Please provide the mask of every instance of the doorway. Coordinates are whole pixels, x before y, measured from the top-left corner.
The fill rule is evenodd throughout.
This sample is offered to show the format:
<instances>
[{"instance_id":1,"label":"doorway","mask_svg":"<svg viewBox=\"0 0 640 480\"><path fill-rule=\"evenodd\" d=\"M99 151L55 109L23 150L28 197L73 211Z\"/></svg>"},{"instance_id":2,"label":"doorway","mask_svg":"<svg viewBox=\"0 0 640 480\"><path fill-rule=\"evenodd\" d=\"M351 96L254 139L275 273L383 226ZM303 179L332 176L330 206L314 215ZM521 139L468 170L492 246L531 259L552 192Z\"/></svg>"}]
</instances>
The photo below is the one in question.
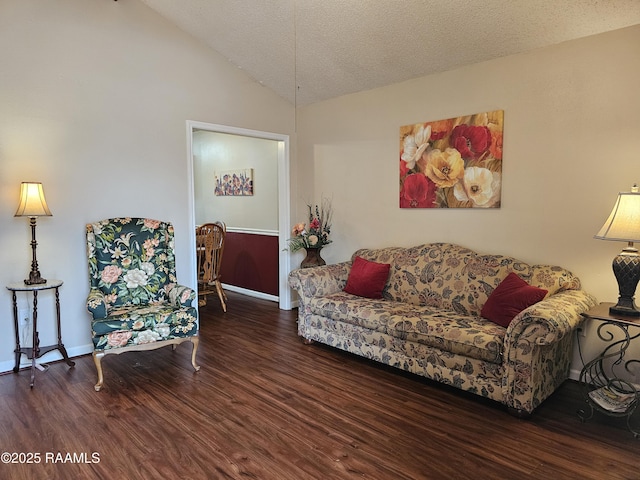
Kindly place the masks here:
<instances>
[{"instance_id":1,"label":"doorway","mask_svg":"<svg viewBox=\"0 0 640 480\"><path fill-rule=\"evenodd\" d=\"M227 148L233 149L235 144L240 151L250 144L264 143L274 151L275 160L274 165L278 172L265 172L259 177L256 168L256 180L261 180L255 186L256 190L262 188L261 192L273 190L273 199L252 204L259 208L263 208L262 203L271 204L274 211L259 213L253 223L250 215L241 215L250 224L227 224L228 231L238 235L242 234L273 235L277 240L277 262L278 266L277 283L277 296L260 294L260 292L248 291L229 285L224 286L230 290L272 300L277 300L281 309L291 310L291 293L287 283L288 273L290 269L290 257L285 249L290 227L289 136L285 135L193 121L187 121L187 130L191 205L191 222L194 230L199 217L206 208L196 202L203 201L197 194L203 188L198 184L202 179L196 178L196 172L201 170L196 154L199 148L198 141L203 135L224 140L228 136L232 136L229 142L224 142ZM224 210L224 205L235 207L244 204L237 199L220 199L220 205ZM224 165L230 166L229 161L233 162L233 152L226 151ZM244 169L252 165L244 160L236 165ZM207 178L211 186L207 195L213 192L213 178ZM268 224L262 225L264 218L272 218ZM246 199L245 205L251 205L250 200ZM236 203L223 203L235 200ZM267 142L255 142L259 139ZM207 177L211 176L207 171ZM257 163L258 158L254 157Z\"/></svg>"}]
</instances>

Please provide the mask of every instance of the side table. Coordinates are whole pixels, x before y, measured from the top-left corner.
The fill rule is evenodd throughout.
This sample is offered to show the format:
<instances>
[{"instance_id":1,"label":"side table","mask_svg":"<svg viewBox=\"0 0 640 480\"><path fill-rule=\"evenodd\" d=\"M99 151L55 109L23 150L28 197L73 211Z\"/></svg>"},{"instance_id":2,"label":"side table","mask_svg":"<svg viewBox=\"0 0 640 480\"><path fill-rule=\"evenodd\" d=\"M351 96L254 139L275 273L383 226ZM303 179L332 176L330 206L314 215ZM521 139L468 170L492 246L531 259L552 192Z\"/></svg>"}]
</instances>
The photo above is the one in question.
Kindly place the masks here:
<instances>
[{"instance_id":1,"label":"side table","mask_svg":"<svg viewBox=\"0 0 640 480\"><path fill-rule=\"evenodd\" d=\"M609 314L609 309L614 303L602 303L582 314L585 319L599 322L597 332L598 338L608 344L599 356L584 365L579 380L584 389L584 396L587 408L578 410L578 416L583 422L592 417L595 411L614 417L626 417L627 427L636 439L640 437L640 428L636 429L632 426L631 419L639 403L640 397L639 387L619 376L625 372L630 375L629 366L634 363L640 363L640 359L626 359L625 354L632 341L640 336L640 318ZM614 333L618 333L621 338L616 341Z\"/></svg>"},{"instance_id":2,"label":"side table","mask_svg":"<svg viewBox=\"0 0 640 480\"><path fill-rule=\"evenodd\" d=\"M30 387L33 388L35 379L36 360L50 351L57 350L62 354L63 358L70 367L76 365L69 358L61 338L60 305L59 292L59 288L64 282L60 280L49 280L43 284L28 285L23 282L9 284L6 288L12 292L13 310L14 326L16 347L15 351L15 358L16 362L13 371L18 373L21 354L25 354L27 358L32 360ZM38 292L51 289L55 290L55 303L57 330L57 344L55 345L40 347L37 320ZM31 292L33 295L33 322L32 343L32 347L21 347L18 321L17 292Z\"/></svg>"}]
</instances>

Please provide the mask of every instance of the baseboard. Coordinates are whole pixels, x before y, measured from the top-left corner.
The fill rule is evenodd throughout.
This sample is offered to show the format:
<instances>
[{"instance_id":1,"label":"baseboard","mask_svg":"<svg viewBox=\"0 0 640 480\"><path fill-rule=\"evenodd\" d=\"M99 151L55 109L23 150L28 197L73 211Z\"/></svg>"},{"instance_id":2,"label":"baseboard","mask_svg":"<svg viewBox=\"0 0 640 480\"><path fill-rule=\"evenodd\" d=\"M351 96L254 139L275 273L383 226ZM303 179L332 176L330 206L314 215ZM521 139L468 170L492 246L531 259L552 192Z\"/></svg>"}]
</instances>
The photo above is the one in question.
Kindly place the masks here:
<instances>
[{"instance_id":1,"label":"baseboard","mask_svg":"<svg viewBox=\"0 0 640 480\"><path fill-rule=\"evenodd\" d=\"M223 289L253 297L266 300L277 302L279 301L279 297L277 296L239 287L222 283Z\"/></svg>"},{"instance_id":2,"label":"baseboard","mask_svg":"<svg viewBox=\"0 0 640 480\"><path fill-rule=\"evenodd\" d=\"M580 377L581 370L579 370L571 369L569 373L569 378L572 380L579 381Z\"/></svg>"}]
</instances>

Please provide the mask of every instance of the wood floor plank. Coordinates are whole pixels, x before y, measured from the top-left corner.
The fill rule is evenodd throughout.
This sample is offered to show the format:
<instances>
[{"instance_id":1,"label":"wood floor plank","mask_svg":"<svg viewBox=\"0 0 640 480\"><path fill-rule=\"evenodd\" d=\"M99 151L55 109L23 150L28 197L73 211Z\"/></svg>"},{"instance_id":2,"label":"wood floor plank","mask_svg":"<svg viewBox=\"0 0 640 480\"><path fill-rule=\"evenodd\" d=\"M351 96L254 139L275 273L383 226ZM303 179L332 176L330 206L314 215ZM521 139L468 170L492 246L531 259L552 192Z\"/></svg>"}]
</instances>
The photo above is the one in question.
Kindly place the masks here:
<instances>
[{"instance_id":1,"label":"wood floor plank","mask_svg":"<svg viewBox=\"0 0 640 480\"><path fill-rule=\"evenodd\" d=\"M29 371L0 375L0 442L2 452L39 453L42 460L38 464L0 463L0 479L154 479L158 478L299 480L312 479L576 479L637 479L639 443L619 420L597 416L582 424L575 413L582 403L576 383L567 382L527 420L515 418L496 403L318 344L304 345L296 335L296 311L279 311L275 303L230 293L227 314L213 301L201 309L200 372L193 372L190 362L191 346L186 344L154 351L108 356L103 360L105 383L101 392L93 391L96 375L91 356L76 358L76 366L70 370L63 362L53 363L46 372L37 372L34 390L29 389ZM89 461L54 462L44 456L74 454ZM91 463L94 452L100 461Z\"/></svg>"}]
</instances>

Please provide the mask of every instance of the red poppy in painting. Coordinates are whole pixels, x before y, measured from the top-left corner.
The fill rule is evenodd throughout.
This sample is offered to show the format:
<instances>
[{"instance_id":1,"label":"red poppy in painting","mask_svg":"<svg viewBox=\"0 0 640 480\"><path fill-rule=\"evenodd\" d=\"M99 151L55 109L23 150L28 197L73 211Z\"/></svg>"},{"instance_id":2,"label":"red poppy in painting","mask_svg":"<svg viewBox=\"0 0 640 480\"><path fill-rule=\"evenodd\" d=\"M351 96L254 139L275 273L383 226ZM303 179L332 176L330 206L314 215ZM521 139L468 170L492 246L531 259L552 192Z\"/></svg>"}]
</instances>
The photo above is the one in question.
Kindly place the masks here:
<instances>
[{"instance_id":1,"label":"red poppy in painting","mask_svg":"<svg viewBox=\"0 0 640 480\"><path fill-rule=\"evenodd\" d=\"M436 191L435 184L423 174L411 174L404 179L403 185L400 194L400 208L429 208L434 207L434 203L436 199Z\"/></svg>"},{"instance_id":2,"label":"red poppy in painting","mask_svg":"<svg viewBox=\"0 0 640 480\"><path fill-rule=\"evenodd\" d=\"M463 158L469 158L478 159L488 150L491 144L491 131L485 126L471 126L462 124L455 127L452 132L450 139L450 144L459 151Z\"/></svg>"},{"instance_id":3,"label":"red poppy in painting","mask_svg":"<svg viewBox=\"0 0 640 480\"><path fill-rule=\"evenodd\" d=\"M400 178L402 178L408 174L409 170L405 161L400 160Z\"/></svg>"},{"instance_id":4,"label":"red poppy in painting","mask_svg":"<svg viewBox=\"0 0 640 480\"><path fill-rule=\"evenodd\" d=\"M496 131L495 128L492 132L492 138L491 145L489 150L493 157L497 159L502 159L503 137L502 131L500 130Z\"/></svg>"},{"instance_id":5,"label":"red poppy in painting","mask_svg":"<svg viewBox=\"0 0 640 480\"><path fill-rule=\"evenodd\" d=\"M439 140L448 136L451 131L453 127L453 119L449 119L445 120L441 120L428 123L431 127L431 135L430 140L434 141Z\"/></svg>"}]
</instances>

